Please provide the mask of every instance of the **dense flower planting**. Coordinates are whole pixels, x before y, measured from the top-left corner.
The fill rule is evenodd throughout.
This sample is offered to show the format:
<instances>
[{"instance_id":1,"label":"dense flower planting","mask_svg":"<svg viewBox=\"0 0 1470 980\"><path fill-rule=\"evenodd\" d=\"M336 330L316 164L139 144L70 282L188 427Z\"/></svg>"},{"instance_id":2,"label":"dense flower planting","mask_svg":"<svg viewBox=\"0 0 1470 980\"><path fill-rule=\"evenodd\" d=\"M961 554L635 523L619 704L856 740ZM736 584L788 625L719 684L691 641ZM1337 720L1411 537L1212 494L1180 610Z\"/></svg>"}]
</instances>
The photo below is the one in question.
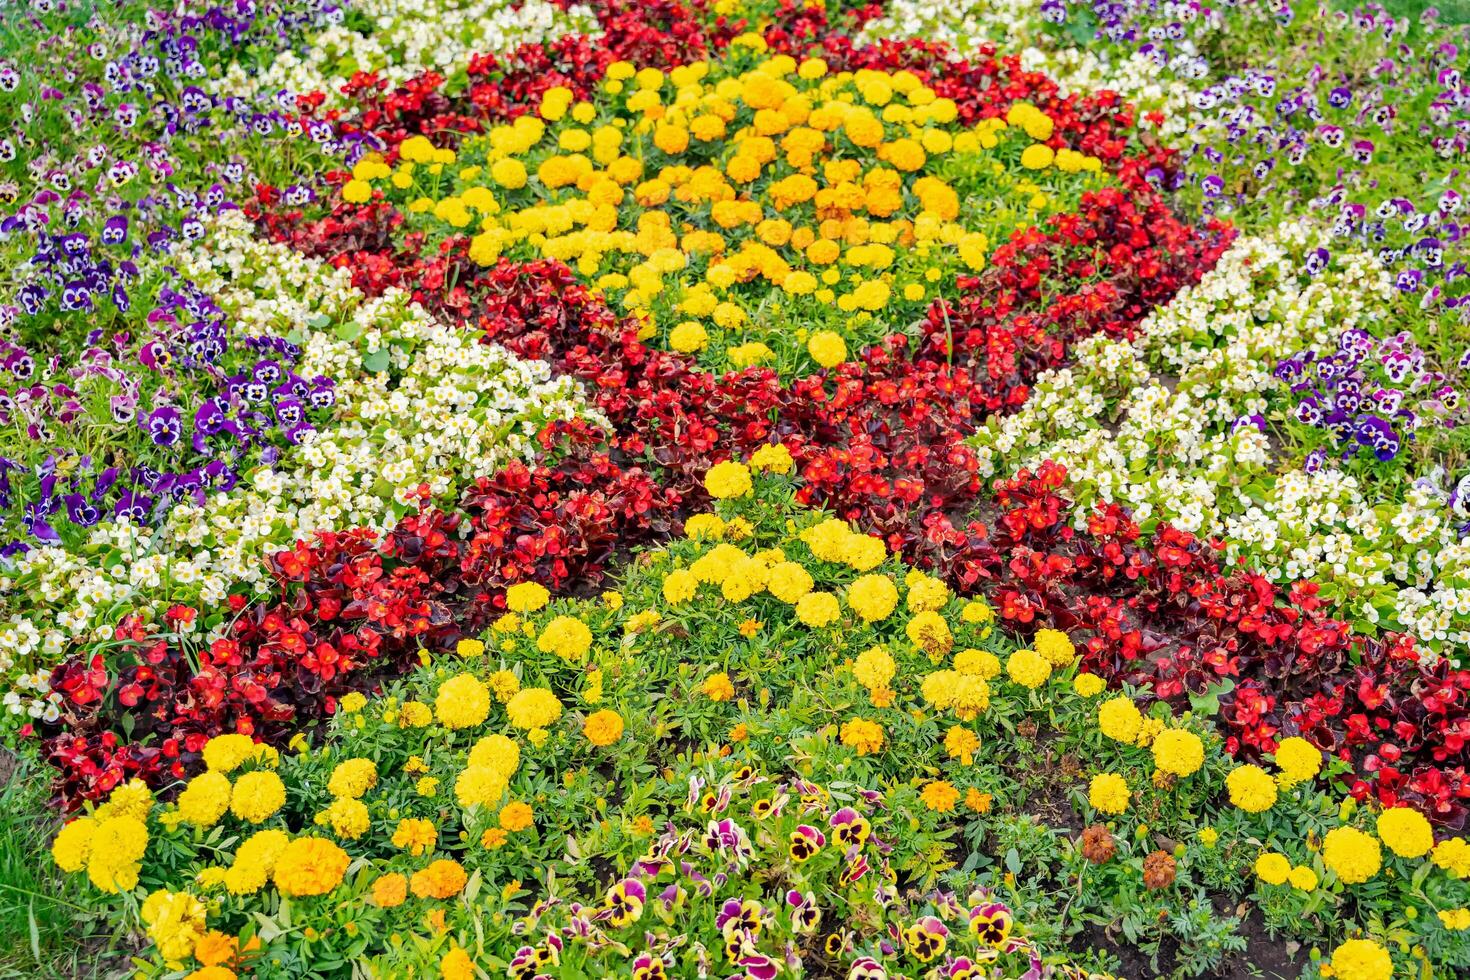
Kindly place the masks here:
<instances>
[{"instance_id":1,"label":"dense flower planting","mask_svg":"<svg viewBox=\"0 0 1470 980\"><path fill-rule=\"evenodd\" d=\"M1462 215L1470 36L1450 12L1272 3L851 0L258 0L99 7L37 0L0 10L0 92L13 122L0 150L0 733L12 757L47 774L47 889L77 897L64 913L111 936L85 974L221 980L240 977L839 977L847 980L1261 975L1373 980L1470 970L1470 668L1470 497L1463 373L1470 368ZM0 916L25 925L0 965L51 976L32 899Z\"/></svg>"}]
</instances>

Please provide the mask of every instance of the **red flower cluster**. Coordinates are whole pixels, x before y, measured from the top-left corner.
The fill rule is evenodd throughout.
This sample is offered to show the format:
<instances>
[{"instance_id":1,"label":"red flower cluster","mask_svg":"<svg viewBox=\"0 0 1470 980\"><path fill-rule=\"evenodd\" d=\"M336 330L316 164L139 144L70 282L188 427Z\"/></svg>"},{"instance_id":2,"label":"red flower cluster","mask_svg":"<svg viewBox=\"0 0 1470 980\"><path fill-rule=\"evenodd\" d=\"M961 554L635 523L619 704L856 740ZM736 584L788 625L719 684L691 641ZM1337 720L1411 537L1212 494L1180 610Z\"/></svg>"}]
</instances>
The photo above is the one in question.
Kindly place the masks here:
<instances>
[{"instance_id":1,"label":"red flower cluster","mask_svg":"<svg viewBox=\"0 0 1470 980\"><path fill-rule=\"evenodd\" d=\"M1439 823L1460 829L1470 814L1470 779L1462 762L1470 726L1470 672L1420 662L1412 637L1354 635L1348 624L1328 617L1312 583L1298 583L1284 592L1247 568L1225 569L1217 558L1217 545L1163 523L1147 534L1117 505L1099 506L1076 530L1078 511L1060 495L1066 471L1048 462L1035 473L1024 471L995 485L996 512L988 521L928 543L921 560L940 569L959 588L987 593L1003 620L1026 629L1049 625L1065 630L1079 642L1084 668L1178 704L1214 696L1230 752L1250 760L1273 751L1280 736L1299 734L1350 764L1355 774L1345 785L1359 799L1375 796L1387 805L1410 803Z\"/></svg>"},{"instance_id":2,"label":"red flower cluster","mask_svg":"<svg viewBox=\"0 0 1470 980\"><path fill-rule=\"evenodd\" d=\"M238 616L227 635L198 650L183 634L163 632L134 618L125 620L114 633L126 663L111 674L101 655L64 661L53 673L53 682L66 701L60 723L43 727L43 752L61 771L60 796L70 805L105 796L114 786L136 776L157 787L188 774L209 737L234 730L279 745L331 710L342 693L371 688L380 677L402 674L416 661L420 648L446 646L459 636L450 602L458 588L459 541L451 536L458 519L429 511L406 519L381 541L371 531L322 532L314 545L301 544L270 559L278 600L248 607L243 597L232 597L231 611Z\"/></svg>"}]
</instances>

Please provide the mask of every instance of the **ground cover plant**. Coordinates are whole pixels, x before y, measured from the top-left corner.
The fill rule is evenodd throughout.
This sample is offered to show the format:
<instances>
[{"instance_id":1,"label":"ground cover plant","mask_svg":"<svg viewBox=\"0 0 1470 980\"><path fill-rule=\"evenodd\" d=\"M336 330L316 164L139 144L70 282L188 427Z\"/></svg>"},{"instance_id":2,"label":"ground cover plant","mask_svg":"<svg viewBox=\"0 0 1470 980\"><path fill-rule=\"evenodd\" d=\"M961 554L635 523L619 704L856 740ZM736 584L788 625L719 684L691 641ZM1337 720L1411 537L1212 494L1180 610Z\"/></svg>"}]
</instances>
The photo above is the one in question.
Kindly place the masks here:
<instances>
[{"instance_id":1,"label":"ground cover plant","mask_svg":"<svg viewBox=\"0 0 1470 980\"><path fill-rule=\"evenodd\" d=\"M1464 185L1470 130L1466 13L1416 4L850 0L204 0L165 4L27 0L0 16L0 505L0 975L225 980L242 977L652 978L1443 977L1470 971L1470 666L1470 475L1464 376L1470 365Z\"/></svg>"}]
</instances>

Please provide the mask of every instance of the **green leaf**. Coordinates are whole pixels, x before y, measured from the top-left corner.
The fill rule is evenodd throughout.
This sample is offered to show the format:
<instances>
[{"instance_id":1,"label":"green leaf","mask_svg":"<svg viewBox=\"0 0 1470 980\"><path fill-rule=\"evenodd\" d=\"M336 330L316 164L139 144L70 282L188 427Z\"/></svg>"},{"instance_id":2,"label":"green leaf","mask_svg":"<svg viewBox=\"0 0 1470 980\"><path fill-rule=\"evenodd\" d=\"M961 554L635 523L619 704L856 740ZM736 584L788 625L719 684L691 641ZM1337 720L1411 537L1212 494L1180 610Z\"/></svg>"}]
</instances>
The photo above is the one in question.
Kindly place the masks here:
<instances>
[{"instance_id":1,"label":"green leaf","mask_svg":"<svg viewBox=\"0 0 1470 980\"><path fill-rule=\"evenodd\" d=\"M39 938L39 929L34 910L34 899L28 904L28 927L31 950L37 964L42 963Z\"/></svg>"},{"instance_id":2,"label":"green leaf","mask_svg":"<svg viewBox=\"0 0 1470 980\"><path fill-rule=\"evenodd\" d=\"M1007 870L1014 874L1020 875L1022 868L1019 853L1016 847L1012 846L1007 852L1005 856L1005 863Z\"/></svg>"},{"instance_id":3,"label":"green leaf","mask_svg":"<svg viewBox=\"0 0 1470 980\"><path fill-rule=\"evenodd\" d=\"M1208 716L1212 716L1218 713L1220 709L1219 698L1235 689L1235 681L1228 679L1224 679L1219 684L1211 686L1203 695L1190 695L1191 707L1198 713Z\"/></svg>"},{"instance_id":4,"label":"green leaf","mask_svg":"<svg viewBox=\"0 0 1470 980\"><path fill-rule=\"evenodd\" d=\"M365 370L371 373L379 373L387 370L391 362L391 355L389 350L385 348L373 352L365 356L362 362Z\"/></svg>"}]
</instances>

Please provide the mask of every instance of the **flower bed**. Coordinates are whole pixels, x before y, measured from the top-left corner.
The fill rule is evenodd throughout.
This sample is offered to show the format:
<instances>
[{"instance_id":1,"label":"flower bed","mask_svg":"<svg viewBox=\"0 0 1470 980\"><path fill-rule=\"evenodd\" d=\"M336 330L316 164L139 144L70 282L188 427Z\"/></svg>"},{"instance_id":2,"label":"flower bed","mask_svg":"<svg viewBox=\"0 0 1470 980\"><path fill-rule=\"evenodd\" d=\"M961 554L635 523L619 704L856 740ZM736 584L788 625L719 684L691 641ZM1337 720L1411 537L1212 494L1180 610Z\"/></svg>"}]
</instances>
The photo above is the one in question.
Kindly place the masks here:
<instances>
[{"instance_id":1,"label":"flower bed","mask_svg":"<svg viewBox=\"0 0 1470 980\"><path fill-rule=\"evenodd\" d=\"M1467 599L1463 201L1466 32L1438 16L1272 4L624 1L281 3L17 9L0 15L17 130L0 141L0 377L0 660L7 746L53 775L52 889L150 977L602 975L780 977L1296 976L1372 980L1470 969ZM15 940L24 972L47 961L33 907L2 908Z\"/></svg>"}]
</instances>

